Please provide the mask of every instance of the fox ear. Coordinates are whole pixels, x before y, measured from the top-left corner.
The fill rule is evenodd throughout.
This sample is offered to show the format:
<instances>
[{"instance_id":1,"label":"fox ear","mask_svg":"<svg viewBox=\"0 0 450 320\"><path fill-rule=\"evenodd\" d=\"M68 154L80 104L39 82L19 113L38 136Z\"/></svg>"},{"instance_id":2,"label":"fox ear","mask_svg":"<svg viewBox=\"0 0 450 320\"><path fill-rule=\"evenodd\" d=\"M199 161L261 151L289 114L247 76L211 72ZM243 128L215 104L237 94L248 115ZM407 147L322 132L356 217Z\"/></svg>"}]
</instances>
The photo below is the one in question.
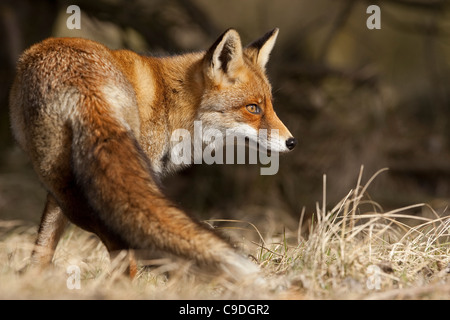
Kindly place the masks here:
<instances>
[{"instance_id":1,"label":"fox ear","mask_svg":"<svg viewBox=\"0 0 450 320\"><path fill-rule=\"evenodd\" d=\"M267 63L269 59L270 54L274 46L279 32L279 28L275 28L267 33L259 39L253 42L245 48L245 53L254 63L258 65L264 70Z\"/></svg>"},{"instance_id":2,"label":"fox ear","mask_svg":"<svg viewBox=\"0 0 450 320\"><path fill-rule=\"evenodd\" d=\"M229 29L221 35L206 53L205 60L206 74L212 79L220 79L222 75L226 74L232 78L234 73L239 67L243 65L243 52L240 37L236 30L232 29Z\"/></svg>"}]
</instances>

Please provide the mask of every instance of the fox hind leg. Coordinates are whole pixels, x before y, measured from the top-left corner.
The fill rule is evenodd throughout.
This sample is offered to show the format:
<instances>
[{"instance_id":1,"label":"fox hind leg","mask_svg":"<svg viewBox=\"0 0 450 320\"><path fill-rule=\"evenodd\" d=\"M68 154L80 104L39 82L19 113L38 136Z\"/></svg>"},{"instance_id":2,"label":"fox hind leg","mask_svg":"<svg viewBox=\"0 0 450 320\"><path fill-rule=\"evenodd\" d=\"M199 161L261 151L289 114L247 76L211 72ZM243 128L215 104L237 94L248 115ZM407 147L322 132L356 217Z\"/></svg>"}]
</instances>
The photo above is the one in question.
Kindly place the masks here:
<instances>
[{"instance_id":1,"label":"fox hind leg","mask_svg":"<svg viewBox=\"0 0 450 320\"><path fill-rule=\"evenodd\" d=\"M53 258L56 247L68 223L68 220L52 195L48 193L45 206L38 231L38 235L35 244L31 257L31 264L35 266L45 267L51 263ZM129 249L127 256L129 265L126 272L133 279L137 273L137 262L133 251ZM118 253L121 246L112 242L108 242L107 248L112 259L114 259Z\"/></svg>"},{"instance_id":2,"label":"fox hind leg","mask_svg":"<svg viewBox=\"0 0 450 320\"><path fill-rule=\"evenodd\" d=\"M52 195L48 192L46 203L39 227L37 239L31 257L31 261L32 265L44 266L50 264L53 258L54 252L68 221L60 207Z\"/></svg>"}]
</instances>

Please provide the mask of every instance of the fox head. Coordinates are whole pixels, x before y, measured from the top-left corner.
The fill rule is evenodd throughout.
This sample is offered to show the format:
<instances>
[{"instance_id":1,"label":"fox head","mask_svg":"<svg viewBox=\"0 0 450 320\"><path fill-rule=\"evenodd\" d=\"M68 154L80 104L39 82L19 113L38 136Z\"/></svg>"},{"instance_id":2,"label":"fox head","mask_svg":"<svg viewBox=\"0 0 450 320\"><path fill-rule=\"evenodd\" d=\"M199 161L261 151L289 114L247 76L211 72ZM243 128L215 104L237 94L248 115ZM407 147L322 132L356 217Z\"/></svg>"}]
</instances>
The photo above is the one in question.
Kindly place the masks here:
<instances>
[{"instance_id":1,"label":"fox head","mask_svg":"<svg viewBox=\"0 0 450 320\"><path fill-rule=\"evenodd\" d=\"M222 131L226 135L243 136L248 139L271 151L283 153L292 150L297 142L290 132L277 116L273 108L271 87L267 77L265 68L279 32L277 27L243 49L239 34L232 28L222 34L206 53L203 60L204 90L197 116L204 126ZM263 130L266 134L260 135Z\"/></svg>"}]
</instances>

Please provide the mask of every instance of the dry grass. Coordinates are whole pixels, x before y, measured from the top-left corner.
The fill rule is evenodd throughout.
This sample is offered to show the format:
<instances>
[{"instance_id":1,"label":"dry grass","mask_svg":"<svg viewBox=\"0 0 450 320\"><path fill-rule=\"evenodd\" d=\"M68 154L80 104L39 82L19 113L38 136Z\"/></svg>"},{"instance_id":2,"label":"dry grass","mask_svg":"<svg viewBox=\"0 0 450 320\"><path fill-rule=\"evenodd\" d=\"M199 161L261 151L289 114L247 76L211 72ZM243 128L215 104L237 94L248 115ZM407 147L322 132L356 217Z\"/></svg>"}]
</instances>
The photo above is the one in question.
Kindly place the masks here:
<instances>
[{"instance_id":1,"label":"dry grass","mask_svg":"<svg viewBox=\"0 0 450 320\"><path fill-rule=\"evenodd\" d=\"M306 240L299 232L296 246L288 246L284 237L270 250L262 249L263 262L275 273L285 273L290 282L297 284L299 292L303 293L306 298L371 299L400 298L450 298L450 247L449 238L450 217L440 217L424 203L386 212L375 202L365 199L367 188L376 175L366 185L360 186L360 178L356 188L350 191L345 198L329 211L317 204L316 217L311 226L311 232ZM408 214L412 209L427 209L435 213L435 218L426 218L422 216ZM413 227L401 220L420 222ZM279 263L271 261L276 256Z\"/></svg>"},{"instance_id":2,"label":"dry grass","mask_svg":"<svg viewBox=\"0 0 450 320\"><path fill-rule=\"evenodd\" d=\"M74 227L69 228L57 249L54 260L54 266L41 272L27 268L37 228L18 221L0 221L0 298L124 299L290 299L450 299L450 217L440 216L425 204L418 204L384 213L381 206L368 197L367 189L376 175L362 186L362 169L357 185L334 208L326 208L326 180L324 176L324 197L320 206L318 203L313 220L304 223L304 210L300 216L299 226L290 230L279 227L282 232L277 235L263 236L254 225L246 223L247 229L254 233L259 240L242 242L244 250L260 265L268 284L263 290L252 285L233 284L217 278L207 279L190 272L189 264L165 260L146 261L154 268L141 268L137 278L131 281L123 275L127 259L121 254L111 262L106 250L97 238ZM81 290L71 290L67 288L68 275L65 270L70 264L81 268ZM248 230L242 230L242 221L229 220L224 223L232 228L235 233L244 235ZM435 217L429 218L414 213L419 209L431 212ZM210 221L225 227L223 220ZM165 277L169 270L171 277Z\"/></svg>"}]
</instances>

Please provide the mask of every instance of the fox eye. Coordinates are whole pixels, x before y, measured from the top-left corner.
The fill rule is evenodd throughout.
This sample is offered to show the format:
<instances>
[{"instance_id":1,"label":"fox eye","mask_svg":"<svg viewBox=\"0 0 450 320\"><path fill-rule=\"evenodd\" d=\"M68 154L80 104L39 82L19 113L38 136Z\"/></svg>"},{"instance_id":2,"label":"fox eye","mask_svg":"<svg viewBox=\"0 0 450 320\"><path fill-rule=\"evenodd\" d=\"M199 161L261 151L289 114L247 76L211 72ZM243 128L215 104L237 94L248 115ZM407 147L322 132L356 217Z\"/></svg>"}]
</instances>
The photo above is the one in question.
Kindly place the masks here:
<instances>
[{"instance_id":1,"label":"fox eye","mask_svg":"<svg viewBox=\"0 0 450 320\"><path fill-rule=\"evenodd\" d=\"M258 105L254 104L250 104L246 106L247 111L251 113L252 114L259 114L261 113L261 109Z\"/></svg>"}]
</instances>

